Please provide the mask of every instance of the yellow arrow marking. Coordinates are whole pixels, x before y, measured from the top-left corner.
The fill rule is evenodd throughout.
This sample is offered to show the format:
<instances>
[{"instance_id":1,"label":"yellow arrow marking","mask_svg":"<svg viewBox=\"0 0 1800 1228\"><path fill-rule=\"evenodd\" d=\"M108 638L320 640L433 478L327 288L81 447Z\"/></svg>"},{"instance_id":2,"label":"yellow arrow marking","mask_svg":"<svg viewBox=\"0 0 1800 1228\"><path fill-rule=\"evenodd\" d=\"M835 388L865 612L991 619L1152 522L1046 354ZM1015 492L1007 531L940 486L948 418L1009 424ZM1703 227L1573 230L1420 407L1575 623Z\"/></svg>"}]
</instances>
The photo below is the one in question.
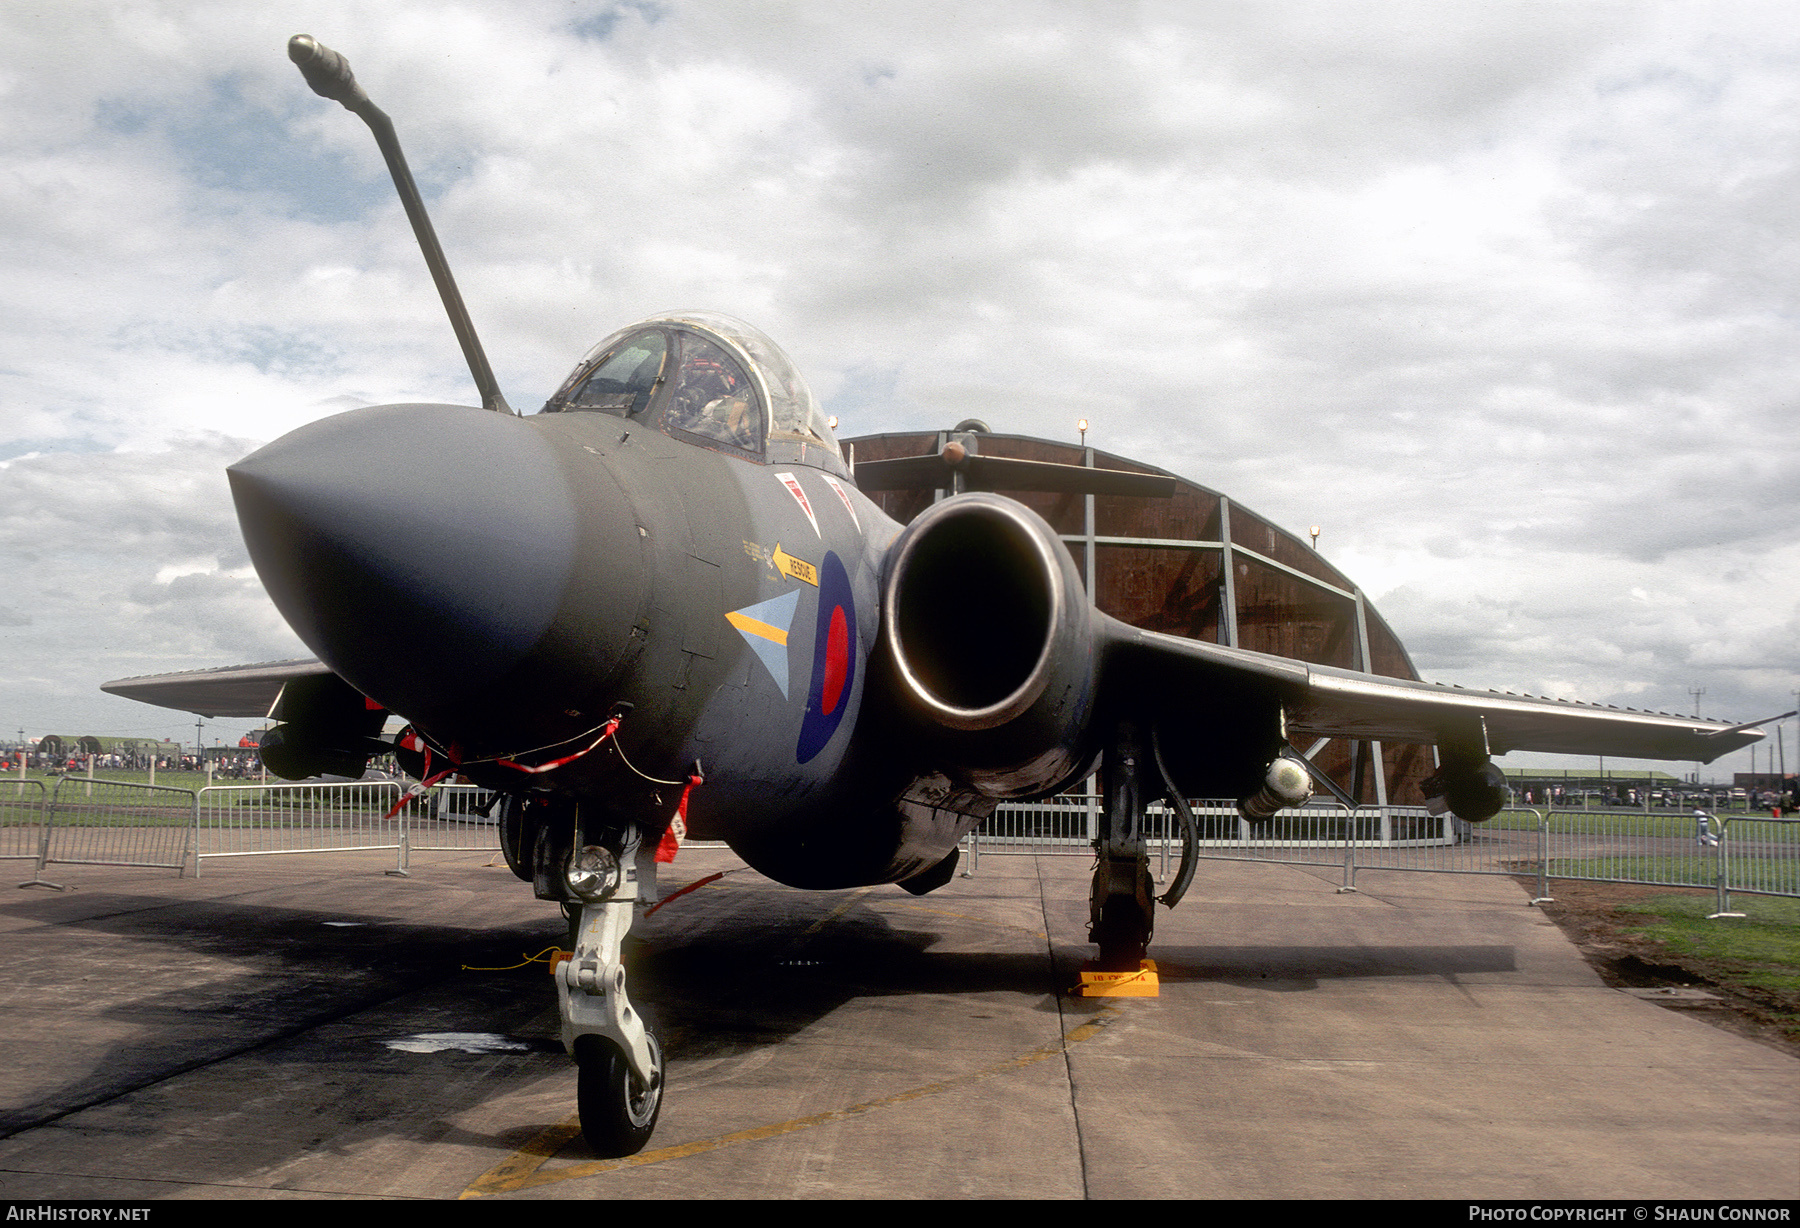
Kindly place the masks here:
<instances>
[{"instance_id":1,"label":"yellow arrow marking","mask_svg":"<svg viewBox=\"0 0 1800 1228\"><path fill-rule=\"evenodd\" d=\"M815 566L793 556L786 554L778 542L771 560L777 571L817 587L819 583L817 570Z\"/></svg>"}]
</instances>

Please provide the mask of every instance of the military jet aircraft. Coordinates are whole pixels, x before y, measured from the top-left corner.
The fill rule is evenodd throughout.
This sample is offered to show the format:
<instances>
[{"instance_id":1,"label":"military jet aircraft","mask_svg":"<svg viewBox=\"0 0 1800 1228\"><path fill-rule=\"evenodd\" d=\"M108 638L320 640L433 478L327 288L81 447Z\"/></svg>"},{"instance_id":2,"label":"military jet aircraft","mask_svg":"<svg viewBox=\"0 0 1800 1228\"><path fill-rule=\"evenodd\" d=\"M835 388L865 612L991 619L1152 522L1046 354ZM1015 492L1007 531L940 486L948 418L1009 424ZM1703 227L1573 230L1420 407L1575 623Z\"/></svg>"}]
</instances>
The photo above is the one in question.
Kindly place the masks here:
<instances>
[{"instance_id":1,"label":"military jet aircraft","mask_svg":"<svg viewBox=\"0 0 1800 1228\"><path fill-rule=\"evenodd\" d=\"M957 432L938 454L850 467L808 386L780 347L750 325L707 311L671 312L625 326L592 347L539 414L517 416L501 397L392 133L339 55L299 35L288 49L314 90L365 118L381 144L482 396L483 407L406 403L353 410L302 427L231 466L229 476L245 540L270 597L318 659L114 681L105 691L209 715L273 716L279 723L261 749L268 768L286 777L358 773L372 754L393 750L422 783L453 770L500 794L499 833L510 867L571 918L573 955L556 970L564 1043L578 1064L582 1131L601 1154L631 1154L651 1136L664 1091L660 1045L629 1002L619 950L637 907L654 895L655 850L679 809L691 836L724 840L757 870L794 887L829 889L890 882L923 893L952 877L958 842L1004 799L1055 795L1098 769L1106 803L1091 900L1091 935L1105 967L1137 969L1155 917L1142 817L1147 804L1169 797L1195 840L1185 797L1234 797L1252 821L1308 798L1314 773L1289 740L1335 735L1436 745L1441 768L1427 793L1468 821L1492 817L1507 797L1491 755L1517 749L1707 761L1761 737L1756 728L1383 678L1137 629L1097 611L1057 533L1031 510L984 487L1168 496L1169 478L981 456L977 431ZM954 485L957 490L902 528L865 496L859 486ZM411 722L393 745L378 738L390 712ZM1191 856L1163 902L1173 906L1191 873Z\"/></svg>"}]
</instances>

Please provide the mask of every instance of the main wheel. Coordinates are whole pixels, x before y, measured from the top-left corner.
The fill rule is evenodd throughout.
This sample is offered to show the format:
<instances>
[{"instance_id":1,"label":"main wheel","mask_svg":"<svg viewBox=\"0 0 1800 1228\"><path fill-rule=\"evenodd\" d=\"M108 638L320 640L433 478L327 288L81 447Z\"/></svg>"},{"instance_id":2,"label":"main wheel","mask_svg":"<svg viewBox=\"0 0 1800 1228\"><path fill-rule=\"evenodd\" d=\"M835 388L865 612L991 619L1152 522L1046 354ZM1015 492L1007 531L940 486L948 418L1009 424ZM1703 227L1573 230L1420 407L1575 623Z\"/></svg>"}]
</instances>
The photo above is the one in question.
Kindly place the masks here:
<instances>
[{"instance_id":1,"label":"main wheel","mask_svg":"<svg viewBox=\"0 0 1800 1228\"><path fill-rule=\"evenodd\" d=\"M593 1035L578 1039L575 1054L578 1065L578 1105L583 1137L596 1154L609 1158L633 1155L642 1149L654 1131L660 1108L663 1079L663 1060L659 1040L652 1031L645 1034L654 1071L651 1085L646 1087L633 1076L623 1053L611 1042Z\"/></svg>"}]
</instances>

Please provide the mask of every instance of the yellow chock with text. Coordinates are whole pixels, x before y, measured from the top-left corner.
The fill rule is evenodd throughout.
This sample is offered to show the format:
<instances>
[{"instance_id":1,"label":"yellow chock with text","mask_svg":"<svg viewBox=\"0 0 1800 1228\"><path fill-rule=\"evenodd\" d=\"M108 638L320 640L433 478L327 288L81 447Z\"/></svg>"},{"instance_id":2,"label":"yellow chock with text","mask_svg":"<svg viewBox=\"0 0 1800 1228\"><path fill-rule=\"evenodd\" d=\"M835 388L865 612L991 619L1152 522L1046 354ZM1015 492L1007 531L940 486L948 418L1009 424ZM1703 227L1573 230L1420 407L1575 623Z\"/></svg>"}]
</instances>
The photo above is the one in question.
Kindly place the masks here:
<instances>
[{"instance_id":1,"label":"yellow chock with text","mask_svg":"<svg viewBox=\"0 0 1800 1228\"><path fill-rule=\"evenodd\" d=\"M1159 980L1155 962L1145 958L1138 969L1133 971L1102 971L1089 966L1081 970L1079 983L1072 992L1075 997L1159 997Z\"/></svg>"}]
</instances>

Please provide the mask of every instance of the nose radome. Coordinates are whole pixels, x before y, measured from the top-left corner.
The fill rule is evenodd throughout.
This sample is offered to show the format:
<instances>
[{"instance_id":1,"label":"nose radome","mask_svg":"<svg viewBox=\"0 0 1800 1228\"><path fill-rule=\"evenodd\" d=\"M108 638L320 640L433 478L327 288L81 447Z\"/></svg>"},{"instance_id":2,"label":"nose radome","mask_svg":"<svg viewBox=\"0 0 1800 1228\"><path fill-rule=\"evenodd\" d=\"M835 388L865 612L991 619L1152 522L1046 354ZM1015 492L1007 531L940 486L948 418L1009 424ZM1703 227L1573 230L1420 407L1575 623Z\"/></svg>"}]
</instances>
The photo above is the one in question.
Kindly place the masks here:
<instances>
[{"instance_id":1,"label":"nose radome","mask_svg":"<svg viewBox=\"0 0 1800 1228\"><path fill-rule=\"evenodd\" d=\"M392 405L352 411L302 427L231 466L229 476L246 544L269 595L303 641L352 685L390 708L423 722L458 710L518 666L554 625L580 560L584 520L578 516L569 476L547 436L520 418L460 406Z\"/></svg>"}]
</instances>

